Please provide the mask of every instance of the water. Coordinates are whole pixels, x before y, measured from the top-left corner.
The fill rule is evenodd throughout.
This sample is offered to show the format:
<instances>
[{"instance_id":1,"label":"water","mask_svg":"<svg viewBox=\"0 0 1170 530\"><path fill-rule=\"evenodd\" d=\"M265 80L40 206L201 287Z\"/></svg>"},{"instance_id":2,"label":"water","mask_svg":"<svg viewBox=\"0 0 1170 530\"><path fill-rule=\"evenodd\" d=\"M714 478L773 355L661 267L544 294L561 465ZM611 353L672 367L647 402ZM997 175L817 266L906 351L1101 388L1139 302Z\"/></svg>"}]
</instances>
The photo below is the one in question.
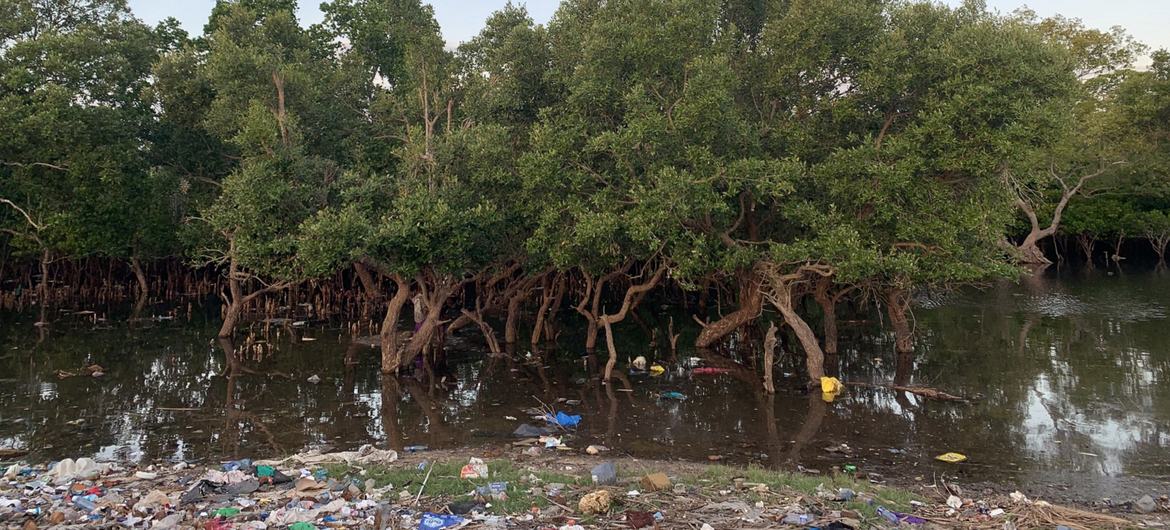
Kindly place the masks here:
<instances>
[{"instance_id":1,"label":"water","mask_svg":"<svg viewBox=\"0 0 1170 530\"><path fill-rule=\"evenodd\" d=\"M501 443L527 417L523 409L563 399L581 402L557 407L585 416L573 447L596 443L639 457L700 459L719 454L728 462L826 470L849 463L899 482L931 481L941 472L969 483L988 482L1040 493L1054 500L1125 499L1138 494L1164 492L1170 482L1170 329L1170 277L1148 274L1051 276L923 297L916 313L917 355L900 361L876 319L842 325L842 354L827 364L851 382L921 384L980 399L969 405L923 399L883 388L854 387L831 404L797 390L800 377L782 379L776 396L759 394L755 374L745 370L718 376L690 376L679 365L696 352L680 351L678 364L649 346L639 326L619 328L623 355L659 357L670 369L663 377L625 376L609 387L596 384L598 359L580 356L577 336L562 337L562 349L541 363L520 351L512 358L485 358L477 334L470 329L451 340L449 368L432 376L384 380L378 375L376 350L351 342L340 330L321 327L275 332L267 343L234 346L214 340L215 322L161 322L143 330L64 314L43 339L28 317L5 316L0 328L0 448L25 448L33 461L82 456L124 461L203 460L284 454L310 447L352 448L364 443L441 448ZM957 466L935 462L932 456L951 451L965 453L971 461ZM684 402L657 399L663 391L680 391L690 398ZM82 368L96 363L105 369L103 377L90 377ZM786 358L781 371L794 371L799 359ZM688 344L695 330L687 330L679 344ZM825 450L845 443L847 452ZM61 371L84 375L59 377Z\"/></svg>"}]
</instances>

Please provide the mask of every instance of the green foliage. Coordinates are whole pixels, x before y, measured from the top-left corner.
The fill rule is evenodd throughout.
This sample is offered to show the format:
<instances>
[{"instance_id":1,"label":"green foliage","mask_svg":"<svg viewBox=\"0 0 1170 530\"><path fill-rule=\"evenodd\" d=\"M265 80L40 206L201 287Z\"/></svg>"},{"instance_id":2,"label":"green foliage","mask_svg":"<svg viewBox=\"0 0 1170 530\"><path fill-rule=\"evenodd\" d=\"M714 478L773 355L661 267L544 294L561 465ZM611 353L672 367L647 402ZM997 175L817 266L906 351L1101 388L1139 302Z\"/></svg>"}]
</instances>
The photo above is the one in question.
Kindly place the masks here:
<instances>
[{"instance_id":1,"label":"green foliage","mask_svg":"<svg viewBox=\"0 0 1170 530\"><path fill-rule=\"evenodd\" d=\"M156 130L152 110L145 99L151 68L160 50L172 45L178 36L168 24L154 30L132 17L123 2L61 2L7 2L16 16L5 23L0 45L0 138L0 196L23 208L42 229L36 230L14 209L6 207L0 213L0 228L16 236L17 248L71 256L102 255L116 257L168 255L177 251L173 233L178 219L170 205L177 189L166 177L151 170L146 149ZM32 244L33 231L41 243Z\"/></svg>"},{"instance_id":2,"label":"green foliage","mask_svg":"<svg viewBox=\"0 0 1170 530\"><path fill-rule=\"evenodd\" d=\"M5 244L26 254L48 250L58 255L163 256L184 252L201 262L231 263L256 277L292 281L328 275L361 260L389 273L467 277L510 263L602 274L652 259L669 264L675 281L725 278L764 262L795 271L810 264L831 271L838 283L905 286L970 282L1013 272L1011 257L1000 246L1005 233L1018 231L1017 202L1023 197L1050 215L1076 176L1102 170L1085 192L1108 187L1113 194L1071 203L1065 230L1070 233L1149 235L1163 230L1170 201L1170 54L1156 51L1149 71L1131 70L1144 48L1121 30L1097 31L1074 19L994 14L976 1L952 8L937 3L836 0L566 0L547 27L535 24L524 8L511 3L488 19L481 33L453 51L447 48L431 7L418 0L334 0L323 5L324 23L302 28L292 0L220 0L200 36L190 41L172 19L152 29L134 18L121 0L5 0L0 32L0 196L22 208L0 207Z\"/></svg>"}]
</instances>

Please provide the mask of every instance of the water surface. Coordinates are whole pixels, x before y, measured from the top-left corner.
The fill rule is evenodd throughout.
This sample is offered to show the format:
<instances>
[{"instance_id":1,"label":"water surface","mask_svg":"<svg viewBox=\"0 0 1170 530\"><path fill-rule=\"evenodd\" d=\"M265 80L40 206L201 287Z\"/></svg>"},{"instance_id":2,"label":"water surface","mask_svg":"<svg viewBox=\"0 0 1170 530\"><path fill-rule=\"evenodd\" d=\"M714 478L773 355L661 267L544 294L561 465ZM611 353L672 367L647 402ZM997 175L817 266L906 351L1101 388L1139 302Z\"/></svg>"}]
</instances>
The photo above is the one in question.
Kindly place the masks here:
<instances>
[{"instance_id":1,"label":"water surface","mask_svg":"<svg viewBox=\"0 0 1170 530\"><path fill-rule=\"evenodd\" d=\"M646 355L670 368L664 377L626 376L609 386L596 384L598 359L583 355L578 335L567 329L559 350L542 355L522 349L510 357L487 358L477 334L470 329L451 340L448 366L430 374L385 380L377 374L377 351L351 341L343 331L325 326L274 330L247 345L214 341L215 321L160 321L146 327L64 313L42 335L32 316L4 315L0 328L0 447L28 448L34 461L83 456L122 461L201 460L283 454L309 447L352 448L365 443L394 447L422 445L438 448L501 443L525 419L525 408L568 399L558 407L585 416L573 446L599 443L638 457L703 459L716 454L731 462L828 470L848 463L903 483L946 473L968 483L988 481L1060 498L1085 501L1163 492L1170 481L1170 327L1170 278L1153 273L1049 275L1017 283L1005 282L986 289L922 295L916 310L917 352L912 359L898 359L890 336L880 332L879 314L844 324L841 355L828 364L847 381L924 385L980 399L969 405L929 400L883 388L855 387L831 404L797 390L799 378L782 379L777 396L761 395L754 374L746 369L719 376L689 376L686 358L709 356L684 349L674 358L631 323L619 329L623 356ZM950 450L965 453L971 461L958 466L936 463L931 457ZM666 308L645 308L642 319L650 326L665 325ZM686 393L687 401L663 401L658 396L668 390ZM800 359L782 358L781 372L794 372ZM82 368L96 364L104 368L102 377L90 377ZM702 363L725 366L727 361L707 357ZM847 452L825 450L845 443ZM578 322L566 313L565 327Z\"/></svg>"}]
</instances>

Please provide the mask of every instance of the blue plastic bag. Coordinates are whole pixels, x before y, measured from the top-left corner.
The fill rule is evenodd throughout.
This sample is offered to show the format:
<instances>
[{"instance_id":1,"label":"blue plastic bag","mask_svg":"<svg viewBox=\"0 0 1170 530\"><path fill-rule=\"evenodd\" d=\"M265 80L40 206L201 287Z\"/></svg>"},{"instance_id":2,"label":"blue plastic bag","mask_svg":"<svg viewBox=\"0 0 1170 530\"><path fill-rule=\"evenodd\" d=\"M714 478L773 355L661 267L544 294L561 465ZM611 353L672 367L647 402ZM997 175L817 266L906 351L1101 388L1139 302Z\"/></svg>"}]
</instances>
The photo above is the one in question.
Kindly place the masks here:
<instances>
[{"instance_id":1,"label":"blue plastic bag","mask_svg":"<svg viewBox=\"0 0 1170 530\"><path fill-rule=\"evenodd\" d=\"M428 512L423 514L419 526L419 530L438 530L463 524L464 518L454 515L442 515Z\"/></svg>"},{"instance_id":2,"label":"blue plastic bag","mask_svg":"<svg viewBox=\"0 0 1170 530\"><path fill-rule=\"evenodd\" d=\"M580 415L570 415L563 412L557 412L555 417L550 416L549 420L557 424L562 427L569 428L576 427L580 422L582 418Z\"/></svg>"}]
</instances>

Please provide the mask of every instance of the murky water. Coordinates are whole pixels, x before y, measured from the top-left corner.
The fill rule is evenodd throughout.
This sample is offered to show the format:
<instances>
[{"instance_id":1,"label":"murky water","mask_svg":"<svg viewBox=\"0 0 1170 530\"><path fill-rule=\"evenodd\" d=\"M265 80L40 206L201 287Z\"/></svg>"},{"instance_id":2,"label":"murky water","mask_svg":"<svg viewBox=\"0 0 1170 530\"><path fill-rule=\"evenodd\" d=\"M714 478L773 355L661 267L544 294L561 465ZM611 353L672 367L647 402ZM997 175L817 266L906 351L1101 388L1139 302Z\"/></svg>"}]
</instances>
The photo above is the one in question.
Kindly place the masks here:
<instances>
[{"instance_id":1,"label":"murky water","mask_svg":"<svg viewBox=\"0 0 1170 530\"><path fill-rule=\"evenodd\" d=\"M322 446L349 448L362 444L444 447L501 443L527 418L522 409L568 399L557 407L585 416L572 446L600 443L638 457L705 459L715 453L732 462L820 469L849 464L904 482L945 473L968 482L989 481L1074 500L1123 499L1139 493L1161 493L1170 485L1170 277L1150 273L1050 276L988 288L927 296L916 310L917 355L899 363L890 337L875 331L880 323L860 321L843 326L842 355L829 365L849 381L882 384L897 382L935 387L953 394L982 397L972 405L935 401L882 388L855 387L831 404L796 390L799 378L784 380L777 396L757 393L754 374L743 369L724 375L690 375L681 365L696 352L680 351L678 361L651 345L638 325L619 329L622 353L660 359L670 370L662 377L626 376L610 387L596 384L597 359L581 356L578 336L561 337L562 348L542 358L522 350L512 358L485 358L473 330L452 339L449 367L428 377L383 380L377 373L376 351L351 342L339 329L318 328L274 332L267 343L231 346L214 340L214 322L159 322L146 329L129 329L124 323L94 324L85 315L63 316L42 339L29 318L6 314L0 328L0 447L28 448L34 461L87 455L130 461L266 456ZM935 462L932 456L949 451L965 453L971 461L957 466ZM683 392L687 401L659 400L663 391ZM96 363L105 369L103 377L91 377L82 368ZM644 319L651 326L666 322L647 311ZM850 451L825 451L844 442Z\"/></svg>"}]
</instances>

